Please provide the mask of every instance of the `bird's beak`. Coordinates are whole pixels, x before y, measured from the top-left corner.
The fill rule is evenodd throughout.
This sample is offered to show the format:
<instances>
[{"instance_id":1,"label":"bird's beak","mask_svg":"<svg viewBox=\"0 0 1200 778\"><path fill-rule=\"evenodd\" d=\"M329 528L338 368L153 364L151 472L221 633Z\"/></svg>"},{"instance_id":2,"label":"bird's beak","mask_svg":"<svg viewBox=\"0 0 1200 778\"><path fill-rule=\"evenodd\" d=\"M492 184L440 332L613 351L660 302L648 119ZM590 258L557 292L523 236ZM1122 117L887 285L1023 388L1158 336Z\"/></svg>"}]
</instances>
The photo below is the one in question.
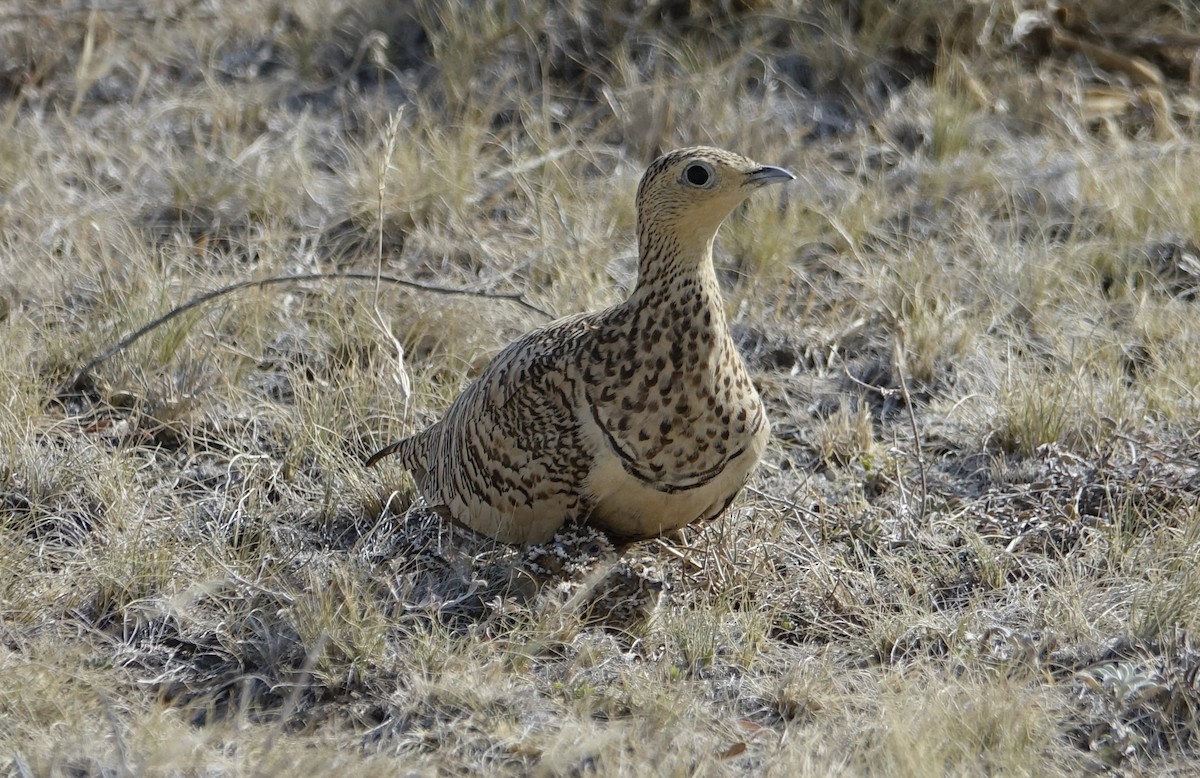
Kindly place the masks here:
<instances>
[{"instance_id":1,"label":"bird's beak","mask_svg":"<svg viewBox=\"0 0 1200 778\"><path fill-rule=\"evenodd\" d=\"M773 183L781 183L787 181L793 180L797 177L788 170L779 167L771 166L762 166L750 172L747 176L746 184L755 187Z\"/></svg>"}]
</instances>

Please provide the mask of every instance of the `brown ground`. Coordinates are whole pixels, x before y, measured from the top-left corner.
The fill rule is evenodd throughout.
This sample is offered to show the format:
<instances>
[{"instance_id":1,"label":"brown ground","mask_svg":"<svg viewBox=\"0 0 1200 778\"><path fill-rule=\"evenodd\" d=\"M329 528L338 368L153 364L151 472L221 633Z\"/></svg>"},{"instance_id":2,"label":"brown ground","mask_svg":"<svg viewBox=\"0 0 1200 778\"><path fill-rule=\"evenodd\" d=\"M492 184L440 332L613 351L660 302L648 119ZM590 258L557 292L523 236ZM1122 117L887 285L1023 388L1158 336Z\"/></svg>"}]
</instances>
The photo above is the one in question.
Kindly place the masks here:
<instances>
[{"instance_id":1,"label":"brown ground","mask_svg":"<svg viewBox=\"0 0 1200 778\"><path fill-rule=\"evenodd\" d=\"M607 775L1189 775L1200 750L1200 521L1200 19L1185 2L1045 4L826 2L323 2L129 0L98 5L20 0L0 8L0 731L0 762L14 775L464 774ZM520 302L560 315L614 302L633 281L633 190L643 165L666 148L711 142L799 172L796 183L750 202L721 230L718 260L737 336L772 413L774 440L750 488L723 522L630 550L661 568L670 587L650 618L616 625L590 618L578 595L596 576L531 585L517 552L443 526L417 507L402 473L361 467L363 453L434 418L493 352L545 318ZM471 298L360 280L302 280L225 294L159 325L121 352L79 371L126 335L198 294L240 281L344 270L485 293Z\"/></svg>"}]
</instances>

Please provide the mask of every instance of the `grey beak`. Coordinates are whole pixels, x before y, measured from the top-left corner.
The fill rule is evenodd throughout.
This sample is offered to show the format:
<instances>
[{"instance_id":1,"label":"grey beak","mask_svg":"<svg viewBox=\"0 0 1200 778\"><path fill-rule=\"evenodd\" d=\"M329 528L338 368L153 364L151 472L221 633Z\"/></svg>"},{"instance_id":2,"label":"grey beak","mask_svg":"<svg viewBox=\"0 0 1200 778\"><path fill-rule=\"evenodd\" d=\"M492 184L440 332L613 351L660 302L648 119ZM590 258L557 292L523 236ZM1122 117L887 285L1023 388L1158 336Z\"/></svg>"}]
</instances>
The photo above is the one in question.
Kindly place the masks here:
<instances>
[{"instance_id":1,"label":"grey beak","mask_svg":"<svg viewBox=\"0 0 1200 778\"><path fill-rule=\"evenodd\" d=\"M771 166L762 166L748 174L746 183L752 185L757 186L794 180L796 176L788 170L779 167Z\"/></svg>"}]
</instances>

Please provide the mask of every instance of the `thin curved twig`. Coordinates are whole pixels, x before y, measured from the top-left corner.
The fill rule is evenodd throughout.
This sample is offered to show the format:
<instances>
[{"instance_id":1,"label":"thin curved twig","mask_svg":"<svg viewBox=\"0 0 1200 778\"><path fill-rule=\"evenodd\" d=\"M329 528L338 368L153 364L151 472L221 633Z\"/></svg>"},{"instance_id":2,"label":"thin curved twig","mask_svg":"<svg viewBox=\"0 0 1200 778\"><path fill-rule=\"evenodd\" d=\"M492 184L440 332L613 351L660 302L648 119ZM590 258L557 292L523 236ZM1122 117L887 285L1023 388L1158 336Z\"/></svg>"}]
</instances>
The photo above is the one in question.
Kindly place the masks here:
<instances>
[{"instance_id":1,"label":"thin curved twig","mask_svg":"<svg viewBox=\"0 0 1200 778\"><path fill-rule=\"evenodd\" d=\"M134 331L83 365L64 387L63 391L77 391L84 379L94 368L129 347L142 337L160 326L181 315L216 298L250 287L263 287L285 283L319 280L352 280L390 283L420 291L446 295L470 296L511 301L548 319L554 318L551 314L530 303L517 293L498 293L425 284L389 275L382 275L372 272L347 271L334 273L315 273L279 276L239 282L201 294Z\"/></svg>"}]
</instances>

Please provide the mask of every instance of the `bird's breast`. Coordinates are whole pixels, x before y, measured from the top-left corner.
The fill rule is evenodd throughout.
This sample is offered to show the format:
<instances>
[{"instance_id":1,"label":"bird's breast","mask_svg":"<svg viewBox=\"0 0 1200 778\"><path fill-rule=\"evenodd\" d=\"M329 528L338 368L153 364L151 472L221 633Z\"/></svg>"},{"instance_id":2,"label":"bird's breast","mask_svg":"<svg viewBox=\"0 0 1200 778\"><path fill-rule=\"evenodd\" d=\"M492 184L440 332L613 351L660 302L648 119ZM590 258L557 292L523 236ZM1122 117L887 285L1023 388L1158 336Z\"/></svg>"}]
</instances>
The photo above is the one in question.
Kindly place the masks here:
<instances>
[{"instance_id":1,"label":"bird's breast","mask_svg":"<svg viewBox=\"0 0 1200 778\"><path fill-rule=\"evenodd\" d=\"M759 438L767 434L767 422L762 403L745 367L728 336L707 340L699 337L672 342L662 341L662 349L627 353L600 364L583 366L580 407L587 409L579 424L595 439L598 451L612 455L628 475L664 491L692 489L713 479L732 460L757 447Z\"/></svg>"}]
</instances>

